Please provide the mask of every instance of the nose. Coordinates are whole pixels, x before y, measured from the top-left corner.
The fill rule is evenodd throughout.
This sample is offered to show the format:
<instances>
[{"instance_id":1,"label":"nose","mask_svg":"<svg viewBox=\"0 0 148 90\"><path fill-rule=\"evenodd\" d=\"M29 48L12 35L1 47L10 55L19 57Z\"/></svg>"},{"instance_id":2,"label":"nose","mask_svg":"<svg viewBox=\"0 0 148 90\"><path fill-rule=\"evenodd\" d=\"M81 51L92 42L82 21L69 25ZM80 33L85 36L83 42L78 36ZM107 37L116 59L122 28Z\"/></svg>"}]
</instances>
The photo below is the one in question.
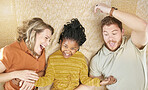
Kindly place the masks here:
<instances>
[{"instance_id":1,"label":"nose","mask_svg":"<svg viewBox=\"0 0 148 90\"><path fill-rule=\"evenodd\" d=\"M71 52L70 48L67 48L66 51L67 53Z\"/></svg>"},{"instance_id":2,"label":"nose","mask_svg":"<svg viewBox=\"0 0 148 90\"><path fill-rule=\"evenodd\" d=\"M113 38L111 34L109 37L109 40L113 40Z\"/></svg>"},{"instance_id":3,"label":"nose","mask_svg":"<svg viewBox=\"0 0 148 90\"><path fill-rule=\"evenodd\" d=\"M67 49L65 52L65 53L70 54L71 51Z\"/></svg>"},{"instance_id":4,"label":"nose","mask_svg":"<svg viewBox=\"0 0 148 90\"><path fill-rule=\"evenodd\" d=\"M68 49L67 47L66 51L70 51L69 47Z\"/></svg>"},{"instance_id":5,"label":"nose","mask_svg":"<svg viewBox=\"0 0 148 90\"><path fill-rule=\"evenodd\" d=\"M47 45L49 45L49 43L51 42L47 41Z\"/></svg>"},{"instance_id":6,"label":"nose","mask_svg":"<svg viewBox=\"0 0 148 90\"><path fill-rule=\"evenodd\" d=\"M50 42L48 41L50 40L46 40L45 44L46 42L46 46L48 46Z\"/></svg>"}]
</instances>

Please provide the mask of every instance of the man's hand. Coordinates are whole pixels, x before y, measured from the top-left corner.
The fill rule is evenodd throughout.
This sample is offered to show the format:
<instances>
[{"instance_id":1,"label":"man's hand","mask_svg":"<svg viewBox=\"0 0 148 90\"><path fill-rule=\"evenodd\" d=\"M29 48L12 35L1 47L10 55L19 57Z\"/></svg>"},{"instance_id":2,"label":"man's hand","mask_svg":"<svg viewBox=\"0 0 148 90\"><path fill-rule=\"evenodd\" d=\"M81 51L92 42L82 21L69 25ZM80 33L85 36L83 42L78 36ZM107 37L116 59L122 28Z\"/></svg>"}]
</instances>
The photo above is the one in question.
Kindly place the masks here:
<instances>
[{"instance_id":1,"label":"man's hand","mask_svg":"<svg viewBox=\"0 0 148 90\"><path fill-rule=\"evenodd\" d=\"M102 86L109 85L116 83L118 81L112 76L110 76L106 78L100 82L101 87Z\"/></svg>"},{"instance_id":2,"label":"man's hand","mask_svg":"<svg viewBox=\"0 0 148 90\"><path fill-rule=\"evenodd\" d=\"M95 14L97 11L98 8L101 12L108 14L110 13L111 7L107 6L106 4L100 3L96 5L94 9Z\"/></svg>"}]
</instances>

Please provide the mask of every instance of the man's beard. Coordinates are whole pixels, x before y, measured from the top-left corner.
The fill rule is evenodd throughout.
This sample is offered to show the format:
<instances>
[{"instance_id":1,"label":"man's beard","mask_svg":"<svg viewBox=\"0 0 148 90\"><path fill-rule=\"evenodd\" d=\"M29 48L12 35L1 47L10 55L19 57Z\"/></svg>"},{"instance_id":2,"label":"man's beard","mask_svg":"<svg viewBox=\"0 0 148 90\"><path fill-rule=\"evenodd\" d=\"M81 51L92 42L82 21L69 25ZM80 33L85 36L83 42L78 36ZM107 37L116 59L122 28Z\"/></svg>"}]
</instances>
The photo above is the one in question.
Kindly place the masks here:
<instances>
[{"instance_id":1,"label":"man's beard","mask_svg":"<svg viewBox=\"0 0 148 90\"><path fill-rule=\"evenodd\" d=\"M111 40L113 41L109 41L106 43L105 41L105 45L109 50L114 52L115 51L120 47L122 42L122 37L118 43L115 41ZM117 47L116 47L113 49L112 49L108 46L110 42L112 42L116 44L117 43Z\"/></svg>"}]
</instances>

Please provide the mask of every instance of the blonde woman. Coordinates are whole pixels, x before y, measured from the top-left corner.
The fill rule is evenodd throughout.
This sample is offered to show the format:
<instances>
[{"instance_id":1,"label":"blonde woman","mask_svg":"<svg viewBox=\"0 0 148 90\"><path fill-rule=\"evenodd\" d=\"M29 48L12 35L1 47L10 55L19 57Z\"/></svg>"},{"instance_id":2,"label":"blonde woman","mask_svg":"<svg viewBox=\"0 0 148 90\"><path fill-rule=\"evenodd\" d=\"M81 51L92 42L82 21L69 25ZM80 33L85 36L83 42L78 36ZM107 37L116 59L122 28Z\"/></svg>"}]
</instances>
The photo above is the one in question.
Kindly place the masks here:
<instances>
[{"instance_id":1,"label":"blonde woman","mask_svg":"<svg viewBox=\"0 0 148 90\"><path fill-rule=\"evenodd\" d=\"M24 90L25 89L29 89L33 88L32 82L36 81L38 78L38 74L42 74L43 73L40 73L44 71L45 63L45 52L44 48L48 45L52 35L54 31L53 27L45 23L42 19L38 18L34 18L28 21L24 22L23 21L23 26L19 28L18 29L19 36L16 42L13 43L1 49L0 54L0 82L6 82L4 86L4 89L7 90L18 90L21 88L18 83L18 79L22 81L23 81L23 83L29 86L31 87L28 87L22 84Z\"/></svg>"}]
</instances>

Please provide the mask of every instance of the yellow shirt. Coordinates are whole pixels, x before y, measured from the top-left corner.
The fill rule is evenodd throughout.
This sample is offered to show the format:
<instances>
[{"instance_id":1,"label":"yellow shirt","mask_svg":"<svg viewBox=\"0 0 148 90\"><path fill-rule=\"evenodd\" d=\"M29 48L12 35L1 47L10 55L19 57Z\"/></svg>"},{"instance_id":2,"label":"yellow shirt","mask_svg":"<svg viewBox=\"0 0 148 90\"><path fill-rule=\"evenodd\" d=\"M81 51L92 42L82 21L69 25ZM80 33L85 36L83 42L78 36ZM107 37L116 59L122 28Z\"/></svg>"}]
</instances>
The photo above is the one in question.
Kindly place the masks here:
<instances>
[{"instance_id":1,"label":"yellow shirt","mask_svg":"<svg viewBox=\"0 0 148 90\"><path fill-rule=\"evenodd\" d=\"M76 88L80 83L80 81L83 85L94 86L100 86L100 82L99 78L93 78L88 77L88 69L84 55L80 52L78 51L72 56L68 58L64 58L61 51L59 50L58 50L50 56L48 62L48 66L46 70L46 73L44 77L40 77L38 81L35 84L35 86L40 87L45 87L43 86L51 85L53 82L53 88L51 89L60 90L72 90Z\"/></svg>"}]
</instances>

